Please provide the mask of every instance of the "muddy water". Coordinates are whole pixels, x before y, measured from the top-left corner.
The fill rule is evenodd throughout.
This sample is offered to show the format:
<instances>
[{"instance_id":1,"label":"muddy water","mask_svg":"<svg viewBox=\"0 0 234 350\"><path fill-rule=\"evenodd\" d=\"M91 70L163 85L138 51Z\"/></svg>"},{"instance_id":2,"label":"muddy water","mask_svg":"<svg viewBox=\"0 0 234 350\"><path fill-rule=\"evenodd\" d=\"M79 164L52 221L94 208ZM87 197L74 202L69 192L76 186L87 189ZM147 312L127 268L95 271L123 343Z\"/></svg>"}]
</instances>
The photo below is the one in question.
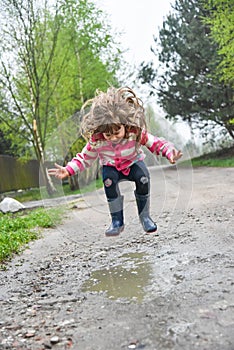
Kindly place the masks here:
<instances>
[{"instance_id":1,"label":"muddy water","mask_svg":"<svg viewBox=\"0 0 234 350\"><path fill-rule=\"evenodd\" d=\"M90 278L86 280L82 288L82 292L105 292L108 298L115 300L121 298L131 299L133 301L141 303L146 295L146 290L151 281L153 269L151 263L147 261L147 256L143 253L128 253L130 254L125 254L120 257L123 264L98 270L92 272Z\"/></svg>"}]
</instances>

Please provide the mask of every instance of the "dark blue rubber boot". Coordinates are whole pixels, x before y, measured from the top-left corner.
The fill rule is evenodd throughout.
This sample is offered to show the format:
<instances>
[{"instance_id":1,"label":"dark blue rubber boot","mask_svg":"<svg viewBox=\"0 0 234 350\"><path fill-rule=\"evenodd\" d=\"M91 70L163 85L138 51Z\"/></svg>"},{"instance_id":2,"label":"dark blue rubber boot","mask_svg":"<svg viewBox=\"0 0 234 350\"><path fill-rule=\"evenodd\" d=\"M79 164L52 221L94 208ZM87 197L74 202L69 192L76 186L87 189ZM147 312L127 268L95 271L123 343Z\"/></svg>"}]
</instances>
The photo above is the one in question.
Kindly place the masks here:
<instances>
[{"instance_id":1,"label":"dark blue rubber boot","mask_svg":"<svg viewBox=\"0 0 234 350\"><path fill-rule=\"evenodd\" d=\"M108 199L108 203L111 216L112 220L110 227L105 231L105 235L110 237L119 235L124 229L123 209L123 196L120 196L115 199Z\"/></svg>"},{"instance_id":2,"label":"dark blue rubber boot","mask_svg":"<svg viewBox=\"0 0 234 350\"><path fill-rule=\"evenodd\" d=\"M150 201L150 197L149 194L145 195L140 195L135 192L137 191L133 192L135 193L136 200L138 211L140 221L144 230L144 231L149 233L154 232L157 230L157 226L156 224L151 218L149 214Z\"/></svg>"}]
</instances>

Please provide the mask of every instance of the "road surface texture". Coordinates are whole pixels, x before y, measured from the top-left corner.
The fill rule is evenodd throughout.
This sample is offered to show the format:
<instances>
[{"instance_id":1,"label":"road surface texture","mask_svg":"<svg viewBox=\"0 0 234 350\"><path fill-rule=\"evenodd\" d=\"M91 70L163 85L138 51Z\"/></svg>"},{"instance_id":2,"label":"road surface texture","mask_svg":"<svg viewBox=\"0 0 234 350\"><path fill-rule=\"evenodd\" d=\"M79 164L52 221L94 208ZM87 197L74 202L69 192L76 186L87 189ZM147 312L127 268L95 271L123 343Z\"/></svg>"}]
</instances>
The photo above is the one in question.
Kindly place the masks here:
<instances>
[{"instance_id":1,"label":"road surface texture","mask_svg":"<svg viewBox=\"0 0 234 350\"><path fill-rule=\"evenodd\" d=\"M51 349L100 350L142 349L149 350L234 350L234 271L233 254L234 222L233 218L234 182L234 168L197 168L173 166L171 167L150 167L151 179L151 215L157 222L159 231L155 234L145 234L139 223L133 191L134 187L132 183L121 183L121 190L124 195L125 230L117 237L108 238L103 234L110 221L103 188L67 202L68 210L62 224L55 228L43 231L42 238L31 243L28 248L7 265L7 271L0 271L0 349L34 350Z\"/></svg>"}]
</instances>

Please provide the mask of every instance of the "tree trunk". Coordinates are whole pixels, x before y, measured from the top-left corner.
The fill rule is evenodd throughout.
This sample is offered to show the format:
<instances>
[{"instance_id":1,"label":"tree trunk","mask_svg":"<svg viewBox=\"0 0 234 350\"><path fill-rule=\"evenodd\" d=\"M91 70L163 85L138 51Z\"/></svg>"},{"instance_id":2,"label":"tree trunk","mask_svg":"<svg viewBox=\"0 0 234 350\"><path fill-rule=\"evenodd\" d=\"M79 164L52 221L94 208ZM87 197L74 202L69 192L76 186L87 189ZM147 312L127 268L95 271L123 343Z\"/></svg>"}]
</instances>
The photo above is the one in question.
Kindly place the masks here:
<instances>
[{"instance_id":1,"label":"tree trunk","mask_svg":"<svg viewBox=\"0 0 234 350\"><path fill-rule=\"evenodd\" d=\"M37 129L37 124L35 119L34 118L33 123L34 141L34 145L37 156L38 161L39 159L40 165L40 174L42 177L42 182L40 179L39 183L40 181L39 185L44 184L46 187L47 193L50 195L54 194L56 192L56 188L54 186L50 176L48 174L45 162L44 153L41 143L39 135Z\"/></svg>"},{"instance_id":2,"label":"tree trunk","mask_svg":"<svg viewBox=\"0 0 234 350\"><path fill-rule=\"evenodd\" d=\"M78 176L76 175L69 177L69 183L71 191L74 191L79 189L80 187L79 188Z\"/></svg>"}]
</instances>

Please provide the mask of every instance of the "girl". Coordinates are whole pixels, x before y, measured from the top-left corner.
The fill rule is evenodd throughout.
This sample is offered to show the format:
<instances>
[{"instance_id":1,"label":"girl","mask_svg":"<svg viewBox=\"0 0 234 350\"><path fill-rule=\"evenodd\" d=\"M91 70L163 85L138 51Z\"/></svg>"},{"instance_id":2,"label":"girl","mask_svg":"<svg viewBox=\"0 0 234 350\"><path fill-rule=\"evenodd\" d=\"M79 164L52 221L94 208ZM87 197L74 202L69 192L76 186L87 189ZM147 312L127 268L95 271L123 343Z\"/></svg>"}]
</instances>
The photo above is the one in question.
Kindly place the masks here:
<instances>
[{"instance_id":1,"label":"girl","mask_svg":"<svg viewBox=\"0 0 234 350\"><path fill-rule=\"evenodd\" d=\"M145 155L141 148L142 145L146 146L152 153L164 156L173 164L182 156L181 151L177 151L172 144L165 140L152 135L147 132L146 121L143 104L132 89L125 87L117 89L111 86L106 93L100 92L91 100L87 101L83 107L83 112L85 107L90 106L89 112L84 115L81 125L81 129L84 136L88 138L88 142L81 152L76 155L65 167L55 164L55 168L49 170L48 173L60 179L62 179L80 172L91 166L94 161L99 158L102 169L102 178L111 216L111 226L105 231L106 236L114 236L119 235L124 228L123 207L123 197L120 192L118 184L121 180L127 180L135 182L135 196L138 210L139 218L144 230L149 233L157 231L157 225L151 218L149 212L150 178L148 170L144 162Z\"/></svg>"}]
</instances>

